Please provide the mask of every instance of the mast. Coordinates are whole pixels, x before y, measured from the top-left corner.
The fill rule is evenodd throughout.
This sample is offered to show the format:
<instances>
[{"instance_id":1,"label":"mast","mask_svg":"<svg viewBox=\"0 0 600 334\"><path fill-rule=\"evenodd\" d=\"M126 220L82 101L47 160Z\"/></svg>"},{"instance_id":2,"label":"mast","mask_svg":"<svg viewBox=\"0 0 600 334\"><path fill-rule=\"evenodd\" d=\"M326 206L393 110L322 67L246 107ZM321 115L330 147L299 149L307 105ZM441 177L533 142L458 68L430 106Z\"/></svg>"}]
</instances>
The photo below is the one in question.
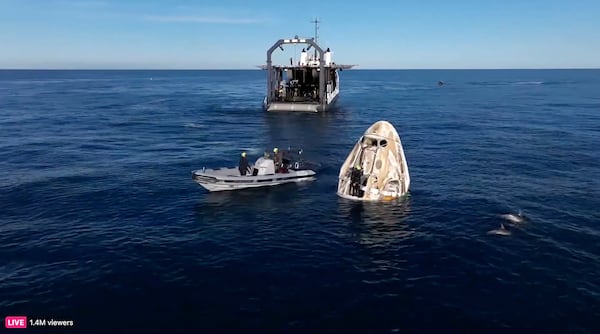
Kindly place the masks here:
<instances>
[{"instance_id":1,"label":"mast","mask_svg":"<svg viewBox=\"0 0 600 334\"><path fill-rule=\"evenodd\" d=\"M318 25L320 22L318 18L316 18L310 22L315 24L315 29L314 40L318 45ZM314 59L317 59L317 51L315 48L314 55Z\"/></svg>"}]
</instances>

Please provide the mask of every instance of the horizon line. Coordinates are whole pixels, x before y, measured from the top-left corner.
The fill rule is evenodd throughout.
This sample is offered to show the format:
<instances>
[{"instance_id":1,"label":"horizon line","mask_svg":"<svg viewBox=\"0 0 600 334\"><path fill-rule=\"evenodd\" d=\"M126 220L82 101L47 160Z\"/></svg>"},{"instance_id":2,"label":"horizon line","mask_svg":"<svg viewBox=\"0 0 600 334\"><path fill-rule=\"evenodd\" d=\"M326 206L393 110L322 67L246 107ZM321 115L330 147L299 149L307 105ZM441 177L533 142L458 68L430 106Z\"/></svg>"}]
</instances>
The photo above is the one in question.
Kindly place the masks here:
<instances>
[{"instance_id":1,"label":"horizon line","mask_svg":"<svg viewBox=\"0 0 600 334\"><path fill-rule=\"evenodd\" d=\"M265 71L264 69L256 68L175 68L29 68L23 67L25 68L0 68L0 71L24 71L26 70L33 71L37 70L42 71L244 71L248 70ZM600 67L558 67L540 68L524 67L522 68L516 67L514 68L362 68L348 69L345 71L392 70L421 70L425 71L436 70L499 70L599 70Z\"/></svg>"}]
</instances>

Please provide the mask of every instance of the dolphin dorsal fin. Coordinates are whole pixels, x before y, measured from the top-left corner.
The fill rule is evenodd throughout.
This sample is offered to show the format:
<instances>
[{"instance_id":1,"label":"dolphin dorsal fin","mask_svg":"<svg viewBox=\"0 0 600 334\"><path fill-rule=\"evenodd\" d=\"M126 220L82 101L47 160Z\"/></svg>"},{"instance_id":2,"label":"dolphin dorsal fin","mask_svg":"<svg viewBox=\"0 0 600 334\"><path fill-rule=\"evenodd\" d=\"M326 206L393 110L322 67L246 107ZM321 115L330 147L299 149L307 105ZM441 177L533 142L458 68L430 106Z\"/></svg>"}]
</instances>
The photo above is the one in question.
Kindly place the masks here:
<instances>
[{"instance_id":1,"label":"dolphin dorsal fin","mask_svg":"<svg viewBox=\"0 0 600 334\"><path fill-rule=\"evenodd\" d=\"M503 231L504 230L506 229L504 225L502 224L501 223L500 227Z\"/></svg>"}]
</instances>

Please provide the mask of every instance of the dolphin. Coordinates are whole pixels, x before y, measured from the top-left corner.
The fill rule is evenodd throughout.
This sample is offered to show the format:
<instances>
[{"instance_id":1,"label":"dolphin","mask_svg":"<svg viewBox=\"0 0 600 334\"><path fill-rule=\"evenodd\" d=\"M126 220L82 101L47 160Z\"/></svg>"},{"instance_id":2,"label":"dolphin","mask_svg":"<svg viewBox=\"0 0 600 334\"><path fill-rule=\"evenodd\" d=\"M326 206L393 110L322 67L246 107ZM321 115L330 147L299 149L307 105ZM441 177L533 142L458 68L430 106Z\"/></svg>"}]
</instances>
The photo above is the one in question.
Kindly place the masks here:
<instances>
[{"instance_id":1,"label":"dolphin","mask_svg":"<svg viewBox=\"0 0 600 334\"><path fill-rule=\"evenodd\" d=\"M498 235L507 236L511 235L511 233L508 229L507 230L503 224L501 224L499 229L496 229L488 231L487 234L494 235Z\"/></svg>"},{"instance_id":2,"label":"dolphin","mask_svg":"<svg viewBox=\"0 0 600 334\"><path fill-rule=\"evenodd\" d=\"M509 213L507 214L502 214L501 217L506 220L512 223L517 224L521 224L525 222L525 218L521 212L520 210L518 214Z\"/></svg>"}]
</instances>

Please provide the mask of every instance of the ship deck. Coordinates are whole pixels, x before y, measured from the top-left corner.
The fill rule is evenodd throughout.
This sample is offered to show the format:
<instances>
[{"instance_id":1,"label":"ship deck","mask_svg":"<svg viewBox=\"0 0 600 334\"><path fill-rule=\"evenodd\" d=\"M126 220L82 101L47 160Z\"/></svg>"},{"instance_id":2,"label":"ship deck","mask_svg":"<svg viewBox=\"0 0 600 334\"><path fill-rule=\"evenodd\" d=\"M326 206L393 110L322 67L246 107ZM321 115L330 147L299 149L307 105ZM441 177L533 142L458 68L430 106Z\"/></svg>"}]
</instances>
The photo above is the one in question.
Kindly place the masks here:
<instances>
[{"instance_id":1,"label":"ship deck","mask_svg":"<svg viewBox=\"0 0 600 334\"><path fill-rule=\"evenodd\" d=\"M302 69L306 70L313 69L317 69L321 68L319 66L303 65L272 65L273 70L274 69L283 69L281 70L290 69ZM341 69L339 70L349 69L353 68L356 65L345 65L332 63L329 65L324 66L325 69ZM267 65L261 65L257 67L263 70L267 70Z\"/></svg>"}]
</instances>

